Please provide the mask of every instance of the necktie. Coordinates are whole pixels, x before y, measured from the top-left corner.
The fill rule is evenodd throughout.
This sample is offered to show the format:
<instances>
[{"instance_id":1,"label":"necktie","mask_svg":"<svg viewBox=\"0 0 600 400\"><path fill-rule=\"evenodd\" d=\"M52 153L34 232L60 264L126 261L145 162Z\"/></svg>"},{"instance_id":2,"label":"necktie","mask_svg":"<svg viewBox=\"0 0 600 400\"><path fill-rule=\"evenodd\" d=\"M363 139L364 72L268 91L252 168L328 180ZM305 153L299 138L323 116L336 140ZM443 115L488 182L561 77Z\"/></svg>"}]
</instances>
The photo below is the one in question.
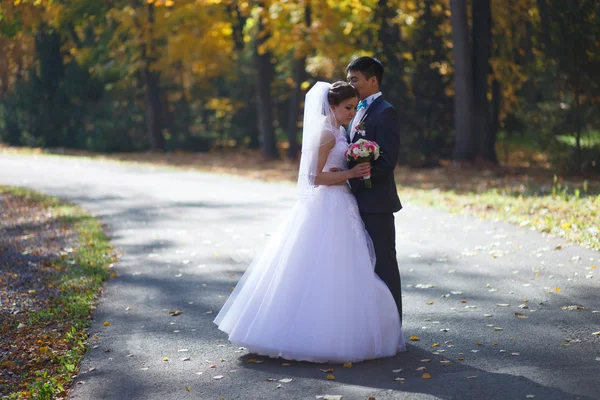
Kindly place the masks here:
<instances>
[{"instance_id":1,"label":"necktie","mask_svg":"<svg viewBox=\"0 0 600 400\"><path fill-rule=\"evenodd\" d=\"M357 111L361 110L366 108L368 104L368 102L366 99L364 100L359 101L357 108Z\"/></svg>"}]
</instances>

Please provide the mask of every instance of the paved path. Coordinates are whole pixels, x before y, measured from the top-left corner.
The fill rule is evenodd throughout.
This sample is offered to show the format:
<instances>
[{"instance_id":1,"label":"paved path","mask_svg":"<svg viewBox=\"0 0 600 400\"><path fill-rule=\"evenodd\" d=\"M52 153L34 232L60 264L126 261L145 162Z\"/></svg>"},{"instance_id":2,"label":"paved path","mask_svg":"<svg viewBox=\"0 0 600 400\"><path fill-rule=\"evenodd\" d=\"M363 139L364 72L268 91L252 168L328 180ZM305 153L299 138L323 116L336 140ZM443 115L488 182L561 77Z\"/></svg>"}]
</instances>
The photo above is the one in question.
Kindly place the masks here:
<instances>
[{"instance_id":1,"label":"paved path","mask_svg":"<svg viewBox=\"0 0 600 400\"><path fill-rule=\"evenodd\" d=\"M261 358L262 364L248 363L250 356L229 344L211 321L247 266L294 201L294 186L288 183L265 183L232 177L72 158L0 155L0 184L24 186L79 203L106 224L116 246L124 254L114 268L119 275L108 282L94 314L90 342L93 347L83 361L72 399L221 399L313 399L321 395L343 395L345 399L486 399L600 399L600 337L592 335L600 329L600 270L591 267L600 264L600 254L519 227L453 215L408 204L397 216L398 258L403 279L406 336L419 336L419 342L410 342L408 352L395 357L356 364L351 369L334 366L335 381L328 381L320 369L328 366L294 362L285 367L281 361ZM560 308L572 305L583 305L585 310L569 311ZM289 383L269 382L265 378L292 379ZM174 309L184 311L177 317L168 315ZM405 378L403 385L393 379L397 377ZM420 378L427 371L432 379Z\"/></svg>"}]
</instances>

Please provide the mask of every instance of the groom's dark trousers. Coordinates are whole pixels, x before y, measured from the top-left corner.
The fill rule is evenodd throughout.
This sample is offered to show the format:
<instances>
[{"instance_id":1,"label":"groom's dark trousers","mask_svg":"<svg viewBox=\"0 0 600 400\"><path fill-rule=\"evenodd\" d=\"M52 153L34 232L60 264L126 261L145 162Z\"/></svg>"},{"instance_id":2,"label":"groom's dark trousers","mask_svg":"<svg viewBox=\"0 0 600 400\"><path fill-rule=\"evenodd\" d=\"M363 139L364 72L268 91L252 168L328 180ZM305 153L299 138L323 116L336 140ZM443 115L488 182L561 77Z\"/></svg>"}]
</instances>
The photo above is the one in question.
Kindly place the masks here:
<instances>
[{"instance_id":1,"label":"groom's dark trousers","mask_svg":"<svg viewBox=\"0 0 600 400\"><path fill-rule=\"evenodd\" d=\"M395 244L395 227L393 214L377 214L361 213L361 216L367 230L373 242L376 258L375 272L387 285L396 303L401 320L402 318L401 280L397 262Z\"/></svg>"},{"instance_id":2,"label":"groom's dark trousers","mask_svg":"<svg viewBox=\"0 0 600 400\"><path fill-rule=\"evenodd\" d=\"M365 188L364 181L355 178L349 181L358 204L362 219L373 243L376 257L375 271L388 287L396 303L401 321L402 315L401 281L396 258L394 214L402 208L397 192L394 176L394 171L398 158L400 143L399 121L398 113L381 95L369 106L363 120L365 127L365 136L354 135L351 141L355 142L362 138L377 142L381 150L381 154L378 160L372 161L371 179L372 183L372 188ZM351 131L361 121L353 121L350 126ZM350 168L355 165L350 162Z\"/></svg>"}]
</instances>

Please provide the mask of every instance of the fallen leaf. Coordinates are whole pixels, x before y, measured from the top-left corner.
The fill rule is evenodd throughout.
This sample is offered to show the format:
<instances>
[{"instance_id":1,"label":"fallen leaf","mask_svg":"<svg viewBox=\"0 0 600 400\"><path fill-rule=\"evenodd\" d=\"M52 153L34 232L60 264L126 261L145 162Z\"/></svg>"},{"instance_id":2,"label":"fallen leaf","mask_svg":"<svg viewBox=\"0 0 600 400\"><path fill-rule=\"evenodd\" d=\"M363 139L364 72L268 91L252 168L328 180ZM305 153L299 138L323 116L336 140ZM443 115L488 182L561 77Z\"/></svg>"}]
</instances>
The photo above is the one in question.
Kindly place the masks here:
<instances>
[{"instance_id":1,"label":"fallen leaf","mask_svg":"<svg viewBox=\"0 0 600 400\"><path fill-rule=\"evenodd\" d=\"M435 303L432 301L425 303L428 305L432 305Z\"/></svg>"},{"instance_id":2,"label":"fallen leaf","mask_svg":"<svg viewBox=\"0 0 600 400\"><path fill-rule=\"evenodd\" d=\"M180 360L184 361L190 361L191 359L189 356L187 357L185 357Z\"/></svg>"},{"instance_id":3,"label":"fallen leaf","mask_svg":"<svg viewBox=\"0 0 600 400\"><path fill-rule=\"evenodd\" d=\"M278 379L272 378L267 377L265 380L266 381L275 381Z\"/></svg>"},{"instance_id":4,"label":"fallen leaf","mask_svg":"<svg viewBox=\"0 0 600 400\"><path fill-rule=\"evenodd\" d=\"M279 382L284 383L288 383L292 381L292 378L283 378L285 379L280 379Z\"/></svg>"},{"instance_id":5,"label":"fallen leaf","mask_svg":"<svg viewBox=\"0 0 600 400\"><path fill-rule=\"evenodd\" d=\"M516 317L523 319L525 319L529 317L524 314L517 312L514 313Z\"/></svg>"},{"instance_id":6,"label":"fallen leaf","mask_svg":"<svg viewBox=\"0 0 600 400\"><path fill-rule=\"evenodd\" d=\"M184 312L180 310L170 310L169 313L169 315L173 316L177 316L182 314Z\"/></svg>"},{"instance_id":7,"label":"fallen leaf","mask_svg":"<svg viewBox=\"0 0 600 400\"><path fill-rule=\"evenodd\" d=\"M520 356L520 353L516 352L510 354L513 356Z\"/></svg>"},{"instance_id":8,"label":"fallen leaf","mask_svg":"<svg viewBox=\"0 0 600 400\"><path fill-rule=\"evenodd\" d=\"M328 373L334 372L334 368L331 368L327 369L320 369L321 372Z\"/></svg>"},{"instance_id":9,"label":"fallen leaf","mask_svg":"<svg viewBox=\"0 0 600 400\"><path fill-rule=\"evenodd\" d=\"M415 370L418 371L422 371L426 370L426 367L422 366L423 367L419 367Z\"/></svg>"},{"instance_id":10,"label":"fallen leaf","mask_svg":"<svg viewBox=\"0 0 600 400\"><path fill-rule=\"evenodd\" d=\"M110 322L108 321L106 321L102 324L106 327L110 326Z\"/></svg>"},{"instance_id":11,"label":"fallen leaf","mask_svg":"<svg viewBox=\"0 0 600 400\"><path fill-rule=\"evenodd\" d=\"M475 344L477 345L481 345L481 342L480 341L476 341Z\"/></svg>"},{"instance_id":12,"label":"fallen leaf","mask_svg":"<svg viewBox=\"0 0 600 400\"><path fill-rule=\"evenodd\" d=\"M485 315L483 316L488 318L493 316L493 314L483 314Z\"/></svg>"},{"instance_id":13,"label":"fallen leaf","mask_svg":"<svg viewBox=\"0 0 600 400\"><path fill-rule=\"evenodd\" d=\"M186 391L190 391L192 389L188 386L186 386Z\"/></svg>"},{"instance_id":14,"label":"fallen leaf","mask_svg":"<svg viewBox=\"0 0 600 400\"><path fill-rule=\"evenodd\" d=\"M464 361L464 358L462 357L457 358L458 361Z\"/></svg>"},{"instance_id":15,"label":"fallen leaf","mask_svg":"<svg viewBox=\"0 0 600 400\"><path fill-rule=\"evenodd\" d=\"M334 375L330 375L332 374L328 375L327 376L327 380L335 380L335 379Z\"/></svg>"},{"instance_id":16,"label":"fallen leaf","mask_svg":"<svg viewBox=\"0 0 600 400\"><path fill-rule=\"evenodd\" d=\"M433 342L432 347L439 347L440 346L439 343L434 343Z\"/></svg>"},{"instance_id":17,"label":"fallen leaf","mask_svg":"<svg viewBox=\"0 0 600 400\"><path fill-rule=\"evenodd\" d=\"M561 291L561 289L557 287L556 289L555 287L555 292L557 292L557 293Z\"/></svg>"},{"instance_id":18,"label":"fallen leaf","mask_svg":"<svg viewBox=\"0 0 600 400\"><path fill-rule=\"evenodd\" d=\"M511 304L501 303L500 304L496 304L497 306L502 307L509 307L510 305Z\"/></svg>"},{"instance_id":19,"label":"fallen leaf","mask_svg":"<svg viewBox=\"0 0 600 400\"><path fill-rule=\"evenodd\" d=\"M417 336L413 336L415 335L411 336L410 335L409 340L414 341L420 341L420 338Z\"/></svg>"},{"instance_id":20,"label":"fallen leaf","mask_svg":"<svg viewBox=\"0 0 600 400\"><path fill-rule=\"evenodd\" d=\"M403 369L395 369L397 370L394 370L391 372L398 373L403 371Z\"/></svg>"},{"instance_id":21,"label":"fallen leaf","mask_svg":"<svg viewBox=\"0 0 600 400\"><path fill-rule=\"evenodd\" d=\"M169 358L166 356L165 356L161 359L164 361L169 361Z\"/></svg>"},{"instance_id":22,"label":"fallen leaf","mask_svg":"<svg viewBox=\"0 0 600 400\"><path fill-rule=\"evenodd\" d=\"M398 377L393 379L396 381L402 383L404 383L405 379L405 378Z\"/></svg>"},{"instance_id":23,"label":"fallen leaf","mask_svg":"<svg viewBox=\"0 0 600 400\"><path fill-rule=\"evenodd\" d=\"M431 378L431 374L427 373L424 374L420 377L423 379L429 379Z\"/></svg>"},{"instance_id":24,"label":"fallen leaf","mask_svg":"<svg viewBox=\"0 0 600 400\"><path fill-rule=\"evenodd\" d=\"M221 380L223 377L223 375L216 375L218 376L214 376L213 379L216 380Z\"/></svg>"},{"instance_id":25,"label":"fallen leaf","mask_svg":"<svg viewBox=\"0 0 600 400\"><path fill-rule=\"evenodd\" d=\"M420 362L427 363L431 362L431 359L421 359Z\"/></svg>"},{"instance_id":26,"label":"fallen leaf","mask_svg":"<svg viewBox=\"0 0 600 400\"><path fill-rule=\"evenodd\" d=\"M599 336L600 336L600 331L592 333L592 335Z\"/></svg>"}]
</instances>

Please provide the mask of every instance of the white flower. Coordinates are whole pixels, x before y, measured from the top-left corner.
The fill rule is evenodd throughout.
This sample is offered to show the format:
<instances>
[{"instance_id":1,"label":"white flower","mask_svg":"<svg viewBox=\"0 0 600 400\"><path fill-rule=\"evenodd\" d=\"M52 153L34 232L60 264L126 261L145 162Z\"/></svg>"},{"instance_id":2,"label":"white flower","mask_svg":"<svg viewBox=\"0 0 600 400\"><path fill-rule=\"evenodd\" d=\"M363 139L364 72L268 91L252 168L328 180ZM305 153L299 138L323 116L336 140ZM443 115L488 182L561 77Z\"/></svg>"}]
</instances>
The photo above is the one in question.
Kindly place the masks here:
<instances>
[{"instance_id":1,"label":"white flower","mask_svg":"<svg viewBox=\"0 0 600 400\"><path fill-rule=\"evenodd\" d=\"M360 150L358 149L360 148L354 148L353 150L352 148L352 153L358 155Z\"/></svg>"}]
</instances>

